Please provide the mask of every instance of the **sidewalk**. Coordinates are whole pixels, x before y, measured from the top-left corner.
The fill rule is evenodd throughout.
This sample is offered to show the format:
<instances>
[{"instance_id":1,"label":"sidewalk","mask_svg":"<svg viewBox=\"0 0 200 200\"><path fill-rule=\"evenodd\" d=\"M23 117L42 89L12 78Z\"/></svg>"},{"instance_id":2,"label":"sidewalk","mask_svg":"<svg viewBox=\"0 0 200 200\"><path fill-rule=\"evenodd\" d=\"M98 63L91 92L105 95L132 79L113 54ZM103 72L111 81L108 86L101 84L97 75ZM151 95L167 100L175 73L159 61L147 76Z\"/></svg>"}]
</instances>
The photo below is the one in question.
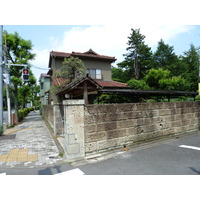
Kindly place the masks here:
<instances>
[{"instance_id":1,"label":"sidewalk","mask_svg":"<svg viewBox=\"0 0 200 200\"><path fill-rule=\"evenodd\" d=\"M59 155L59 150L48 129L44 121L41 117L38 111L35 112L31 112L21 123L13 128L6 130L3 136L0 136L0 167L9 168L18 167L33 168L39 166L49 166L63 163L62 159Z\"/></svg>"}]
</instances>

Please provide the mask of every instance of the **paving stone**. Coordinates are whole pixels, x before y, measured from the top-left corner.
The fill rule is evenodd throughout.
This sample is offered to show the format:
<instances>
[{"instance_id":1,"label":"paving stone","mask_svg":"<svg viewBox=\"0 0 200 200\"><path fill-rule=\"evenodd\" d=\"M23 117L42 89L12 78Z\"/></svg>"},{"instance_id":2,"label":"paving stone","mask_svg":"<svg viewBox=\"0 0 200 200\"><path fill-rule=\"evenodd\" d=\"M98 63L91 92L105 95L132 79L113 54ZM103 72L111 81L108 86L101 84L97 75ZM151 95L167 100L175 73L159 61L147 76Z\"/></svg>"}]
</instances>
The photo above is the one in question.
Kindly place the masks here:
<instances>
[{"instance_id":1,"label":"paving stone","mask_svg":"<svg viewBox=\"0 0 200 200\"><path fill-rule=\"evenodd\" d=\"M12 132L11 128L8 132L9 135L15 134L15 139L7 140L0 140L0 167L6 166L7 167L27 167L32 168L36 166L56 164L58 162L62 162L62 159L58 159L59 151L45 123L39 114L39 112L31 112L23 123L18 126L14 127ZM56 154L57 158L50 159L49 156Z\"/></svg>"}]
</instances>

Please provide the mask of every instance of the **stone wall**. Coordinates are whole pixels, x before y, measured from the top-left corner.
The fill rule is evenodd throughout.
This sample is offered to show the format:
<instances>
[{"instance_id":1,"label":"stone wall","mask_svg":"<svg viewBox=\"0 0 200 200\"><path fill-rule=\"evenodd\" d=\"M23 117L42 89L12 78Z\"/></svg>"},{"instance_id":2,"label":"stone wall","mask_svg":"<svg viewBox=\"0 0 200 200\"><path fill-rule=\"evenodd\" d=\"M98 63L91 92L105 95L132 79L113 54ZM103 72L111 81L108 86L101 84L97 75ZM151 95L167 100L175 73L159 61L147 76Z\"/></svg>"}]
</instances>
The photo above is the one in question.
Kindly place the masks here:
<instances>
[{"instance_id":1,"label":"stone wall","mask_svg":"<svg viewBox=\"0 0 200 200\"><path fill-rule=\"evenodd\" d=\"M84 113L84 120L85 142L85 154L95 153L111 149L123 147L123 145L130 145L136 142L155 138L160 137L188 132L198 130L199 126L199 102L177 102L173 103L146 103L124 104L90 105L85 106Z\"/></svg>"},{"instance_id":2,"label":"stone wall","mask_svg":"<svg viewBox=\"0 0 200 200\"><path fill-rule=\"evenodd\" d=\"M42 105L42 114L49 123L52 128L54 127L54 116L53 109L53 105Z\"/></svg>"},{"instance_id":3,"label":"stone wall","mask_svg":"<svg viewBox=\"0 0 200 200\"><path fill-rule=\"evenodd\" d=\"M54 121L54 133L55 137L57 135L63 135L64 133L64 111L63 104L58 104L60 103L53 105Z\"/></svg>"}]
</instances>

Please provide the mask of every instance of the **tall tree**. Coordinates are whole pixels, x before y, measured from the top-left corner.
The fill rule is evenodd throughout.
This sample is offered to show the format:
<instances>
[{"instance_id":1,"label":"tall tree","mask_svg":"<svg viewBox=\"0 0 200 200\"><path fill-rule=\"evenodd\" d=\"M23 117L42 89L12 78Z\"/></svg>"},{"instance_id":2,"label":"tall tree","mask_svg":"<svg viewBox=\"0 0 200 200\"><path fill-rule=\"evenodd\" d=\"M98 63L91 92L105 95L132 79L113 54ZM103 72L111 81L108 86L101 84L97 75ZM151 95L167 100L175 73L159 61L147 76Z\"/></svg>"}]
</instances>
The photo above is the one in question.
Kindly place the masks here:
<instances>
[{"instance_id":1,"label":"tall tree","mask_svg":"<svg viewBox=\"0 0 200 200\"><path fill-rule=\"evenodd\" d=\"M167 44L161 39L158 43L157 50L155 52L153 56L154 58L154 68L159 69L157 68L162 68L164 70L170 70L171 74L175 76L180 74L177 73L181 71L179 70L182 69L181 62L180 64L178 56L174 53L174 47Z\"/></svg>"},{"instance_id":2,"label":"tall tree","mask_svg":"<svg viewBox=\"0 0 200 200\"><path fill-rule=\"evenodd\" d=\"M128 38L128 46L126 50L129 51L123 56L125 56L125 60L117 65L120 67L125 68L130 73L129 80L132 78L139 79L143 78L148 71L149 67L150 69L152 65L152 55L151 48L146 45L144 41L145 37L145 36L140 33L140 29L131 29L131 33L129 37Z\"/></svg>"},{"instance_id":3,"label":"tall tree","mask_svg":"<svg viewBox=\"0 0 200 200\"><path fill-rule=\"evenodd\" d=\"M184 63L186 65L186 69L182 76L189 81L190 85L190 90L193 91L197 91L198 89L199 72L199 68L200 62L199 64L200 56L199 52L200 48L199 47L195 47L192 43L190 46L190 49L183 54L182 59L183 65Z\"/></svg>"},{"instance_id":4,"label":"tall tree","mask_svg":"<svg viewBox=\"0 0 200 200\"><path fill-rule=\"evenodd\" d=\"M7 49L6 55L7 53L7 59L9 63L14 64L28 64L28 61L32 60L35 58L35 54L34 54L31 52L33 47L32 43L30 40L26 40L19 36L20 35L16 32L13 34L11 34L6 31L4 31L4 37L5 37L3 41L6 41L6 45ZM20 88L23 84L21 77L23 67L10 66L10 71L11 81L13 85L13 89L12 90L14 94L15 98L15 121L18 122L18 94L19 86ZM27 67L30 68L30 67L31 66Z\"/></svg>"}]
</instances>

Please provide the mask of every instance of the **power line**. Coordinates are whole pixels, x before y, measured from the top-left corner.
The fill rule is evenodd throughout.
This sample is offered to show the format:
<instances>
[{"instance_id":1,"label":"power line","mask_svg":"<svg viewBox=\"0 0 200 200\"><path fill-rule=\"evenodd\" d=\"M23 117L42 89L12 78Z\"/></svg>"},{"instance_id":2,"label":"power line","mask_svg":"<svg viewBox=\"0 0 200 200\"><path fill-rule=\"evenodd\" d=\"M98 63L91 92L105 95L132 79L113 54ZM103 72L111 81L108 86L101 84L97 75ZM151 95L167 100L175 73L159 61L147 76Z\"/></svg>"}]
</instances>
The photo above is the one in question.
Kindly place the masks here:
<instances>
[{"instance_id":1,"label":"power line","mask_svg":"<svg viewBox=\"0 0 200 200\"><path fill-rule=\"evenodd\" d=\"M50 69L39 67L35 66L31 64L29 64L33 67L41 70L48 70Z\"/></svg>"}]
</instances>

